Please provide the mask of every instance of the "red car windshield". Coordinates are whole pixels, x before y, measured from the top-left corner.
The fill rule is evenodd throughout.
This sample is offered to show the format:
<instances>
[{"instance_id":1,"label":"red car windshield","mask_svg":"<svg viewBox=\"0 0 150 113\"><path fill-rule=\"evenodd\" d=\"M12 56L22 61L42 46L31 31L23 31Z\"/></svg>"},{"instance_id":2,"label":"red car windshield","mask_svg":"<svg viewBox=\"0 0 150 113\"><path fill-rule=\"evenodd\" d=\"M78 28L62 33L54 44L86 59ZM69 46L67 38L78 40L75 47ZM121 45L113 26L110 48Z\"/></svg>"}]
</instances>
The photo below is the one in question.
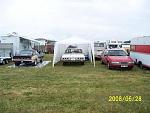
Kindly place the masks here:
<instances>
[{"instance_id":1,"label":"red car windshield","mask_svg":"<svg viewBox=\"0 0 150 113\"><path fill-rule=\"evenodd\" d=\"M122 50L109 50L107 55L110 56L127 56L126 52Z\"/></svg>"}]
</instances>

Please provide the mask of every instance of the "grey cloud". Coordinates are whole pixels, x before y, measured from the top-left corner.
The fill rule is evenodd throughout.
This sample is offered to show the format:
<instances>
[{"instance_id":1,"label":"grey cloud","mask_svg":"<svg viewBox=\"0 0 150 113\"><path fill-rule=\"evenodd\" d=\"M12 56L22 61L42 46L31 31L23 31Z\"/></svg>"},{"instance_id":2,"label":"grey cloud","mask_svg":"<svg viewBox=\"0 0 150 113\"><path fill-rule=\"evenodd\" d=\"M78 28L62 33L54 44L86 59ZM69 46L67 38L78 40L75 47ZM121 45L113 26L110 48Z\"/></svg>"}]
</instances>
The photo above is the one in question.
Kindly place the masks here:
<instances>
[{"instance_id":1,"label":"grey cloud","mask_svg":"<svg viewBox=\"0 0 150 113\"><path fill-rule=\"evenodd\" d=\"M150 18L150 11L148 5L149 1L147 0L101 0L51 0L0 0L0 11L1 15L0 22L0 34L11 32L15 31L25 35L29 35L36 38L38 36L47 36L51 37L52 33L57 40L73 35L77 35L94 40L100 40L104 38L110 39L112 38L123 39L123 40L127 39L127 40L135 36L143 34L147 34L150 32L148 31L150 24L149 20Z\"/></svg>"}]
</instances>

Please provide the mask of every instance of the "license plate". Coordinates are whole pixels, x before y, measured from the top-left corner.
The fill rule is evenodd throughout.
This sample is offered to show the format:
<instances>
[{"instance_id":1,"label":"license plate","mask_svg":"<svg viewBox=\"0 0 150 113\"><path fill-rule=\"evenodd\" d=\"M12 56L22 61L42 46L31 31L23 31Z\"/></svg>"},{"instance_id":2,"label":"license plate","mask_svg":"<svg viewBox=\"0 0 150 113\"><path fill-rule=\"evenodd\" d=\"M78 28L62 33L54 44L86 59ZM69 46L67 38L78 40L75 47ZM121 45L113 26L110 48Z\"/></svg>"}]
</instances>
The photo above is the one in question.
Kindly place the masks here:
<instances>
[{"instance_id":1,"label":"license plate","mask_svg":"<svg viewBox=\"0 0 150 113\"><path fill-rule=\"evenodd\" d=\"M121 65L121 67L128 67L128 65Z\"/></svg>"}]
</instances>

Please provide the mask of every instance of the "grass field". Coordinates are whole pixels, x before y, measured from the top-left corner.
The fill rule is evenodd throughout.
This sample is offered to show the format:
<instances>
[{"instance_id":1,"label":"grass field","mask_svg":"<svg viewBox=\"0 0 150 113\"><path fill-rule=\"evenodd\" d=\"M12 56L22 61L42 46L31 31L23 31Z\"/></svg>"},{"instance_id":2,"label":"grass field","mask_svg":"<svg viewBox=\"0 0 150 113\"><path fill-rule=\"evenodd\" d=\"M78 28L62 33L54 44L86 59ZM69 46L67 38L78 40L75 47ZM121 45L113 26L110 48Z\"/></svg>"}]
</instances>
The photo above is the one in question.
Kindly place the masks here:
<instances>
[{"instance_id":1,"label":"grass field","mask_svg":"<svg viewBox=\"0 0 150 113\"><path fill-rule=\"evenodd\" d=\"M87 61L84 66L76 65L78 66L62 66L62 64L58 64L53 68L51 63L45 67L41 68L26 68L8 68L7 66L0 65L0 113L150 113L150 70L142 70L136 67L130 71L108 70L105 65L101 65L99 61L96 62L96 67L94 68L92 64ZM130 101L126 102L109 102L109 96L142 96L142 102L135 102ZM52 60L52 55L46 55L45 60Z\"/></svg>"}]
</instances>

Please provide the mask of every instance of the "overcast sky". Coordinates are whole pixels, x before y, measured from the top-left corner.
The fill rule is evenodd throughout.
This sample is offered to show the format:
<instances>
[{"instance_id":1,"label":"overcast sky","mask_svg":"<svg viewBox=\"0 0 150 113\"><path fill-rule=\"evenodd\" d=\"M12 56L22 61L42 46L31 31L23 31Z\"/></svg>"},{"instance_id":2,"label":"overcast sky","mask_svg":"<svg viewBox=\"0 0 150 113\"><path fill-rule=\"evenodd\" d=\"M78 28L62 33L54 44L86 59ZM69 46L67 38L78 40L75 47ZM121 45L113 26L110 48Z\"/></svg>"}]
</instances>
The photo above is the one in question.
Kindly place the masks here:
<instances>
[{"instance_id":1,"label":"overcast sky","mask_svg":"<svg viewBox=\"0 0 150 113\"><path fill-rule=\"evenodd\" d=\"M6 34L14 31L26 36L34 38L45 37L51 38L56 40L60 40L72 36L79 36L87 39L94 40L118 39L123 40L128 40L134 37L139 36L146 35L150 35L150 6L149 8L150 0L0 0L0 35Z\"/></svg>"}]
</instances>

